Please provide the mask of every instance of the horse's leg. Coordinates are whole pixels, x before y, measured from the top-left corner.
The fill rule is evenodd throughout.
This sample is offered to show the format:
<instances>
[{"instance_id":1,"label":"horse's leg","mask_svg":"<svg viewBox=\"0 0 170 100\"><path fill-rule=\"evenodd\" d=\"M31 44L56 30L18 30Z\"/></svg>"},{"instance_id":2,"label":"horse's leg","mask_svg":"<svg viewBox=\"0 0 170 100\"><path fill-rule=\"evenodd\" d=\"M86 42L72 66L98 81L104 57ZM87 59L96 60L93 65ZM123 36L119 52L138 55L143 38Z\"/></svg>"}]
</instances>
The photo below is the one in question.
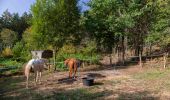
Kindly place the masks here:
<instances>
[{"instance_id":1,"label":"horse's leg","mask_svg":"<svg viewBox=\"0 0 170 100\"><path fill-rule=\"evenodd\" d=\"M26 88L28 88L29 79L29 75L30 71L27 67L25 70L26 82Z\"/></svg>"},{"instance_id":2,"label":"horse's leg","mask_svg":"<svg viewBox=\"0 0 170 100\"><path fill-rule=\"evenodd\" d=\"M41 80L42 72L39 72L39 83L41 83Z\"/></svg>"},{"instance_id":3,"label":"horse's leg","mask_svg":"<svg viewBox=\"0 0 170 100\"><path fill-rule=\"evenodd\" d=\"M35 79L33 80L35 80L35 84L34 84L36 87L36 83L37 73L35 70L34 73L35 77L34 75Z\"/></svg>"},{"instance_id":4,"label":"horse's leg","mask_svg":"<svg viewBox=\"0 0 170 100\"><path fill-rule=\"evenodd\" d=\"M26 76L27 80L26 78L26 88L28 88L29 76L29 72Z\"/></svg>"},{"instance_id":5,"label":"horse's leg","mask_svg":"<svg viewBox=\"0 0 170 100\"><path fill-rule=\"evenodd\" d=\"M74 73L73 77L74 79L77 71L77 64L75 62L74 67Z\"/></svg>"},{"instance_id":6,"label":"horse's leg","mask_svg":"<svg viewBox=\"0 0 170 100\"><path fill-rule=\"evenodd\" d=\"M39 76L39 72L37 70L37 74L36 78L37 76L36 82L38 82Z\"/></svg>"},{"instance_id":7,"label":"horse's leg","mask_svg":"<svg viewBox=\"0 0 170 100\"><path fill-rule=\"evenodd\" d=\"M35 87L37 85L38 79L38 71L36 71L35 74Z\"/></svg>"},{"instance_id":8,"label":"horse's leg","mask_svg":"<svg viewBox=\"0 0 170 100\"><path fill-rule=\"evenodd\" d=\"M69 68L69 78L73 77L72 76L72 73L73 65L70 65Z\"/></svg>"}]
</instances>

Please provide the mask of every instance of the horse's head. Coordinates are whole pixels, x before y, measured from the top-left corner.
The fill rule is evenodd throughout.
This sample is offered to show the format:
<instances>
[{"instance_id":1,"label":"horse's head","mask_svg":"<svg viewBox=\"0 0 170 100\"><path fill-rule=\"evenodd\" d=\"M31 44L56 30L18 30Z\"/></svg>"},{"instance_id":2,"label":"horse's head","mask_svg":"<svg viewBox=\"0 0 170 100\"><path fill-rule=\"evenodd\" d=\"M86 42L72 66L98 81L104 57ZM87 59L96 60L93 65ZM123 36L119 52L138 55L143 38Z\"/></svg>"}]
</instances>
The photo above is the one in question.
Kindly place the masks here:
<instances>
[{"instance_id":1,"label":"horse's head","mask_svg":"<svg viewBox=\"0 0 170 100\"><path fill-rule=\"evenodd\" d=\"M76 59L77 65L79 68L81 66L83 61L79 59Z\"/></svg>"},{"instance_id":2,"label":"horse's head","mask_svg":"<svg viewBox=\"0 0 170 100\"><path fill-rule=\"evenodd\" d=\"M67 59L64 61L64 65L67 66L68 66L68 64L70 60L71 59Z\"/></svg>"},{"instance_id":3,"label":"horse's head","mask_svg":"<svg viewBox=\"0 0 170 100\"><path fill-rule=\"evenodd\" d=\"M47 67L49 62L48 61L47 59L46 59L43 58L39 59L44 66L45 67Z\"/></svg>"}]
</instances>

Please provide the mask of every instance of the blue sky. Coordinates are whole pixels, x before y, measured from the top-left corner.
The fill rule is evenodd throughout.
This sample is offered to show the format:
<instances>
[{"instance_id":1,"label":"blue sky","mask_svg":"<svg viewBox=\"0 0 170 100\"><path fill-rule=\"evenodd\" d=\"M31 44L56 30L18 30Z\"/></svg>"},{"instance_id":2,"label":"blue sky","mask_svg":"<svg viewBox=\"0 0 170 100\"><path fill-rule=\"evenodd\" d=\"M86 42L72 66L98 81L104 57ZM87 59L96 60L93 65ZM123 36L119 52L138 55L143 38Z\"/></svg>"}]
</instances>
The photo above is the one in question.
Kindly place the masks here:
<instances>
[{"instance_id":1,"label":"blue sky","mask_svg":"<svg viewBox=\"0 0 170 100\"><path fill-rule=\"evenodd\" d=\"M4 11L7 9L8 9L9 12L14 13L14 12L17 13L18 12L20 16L21 14L22 16L23 12L30 12L30 5L31 5L37 0L0 0L0 17ZM82 3L85 2L86 3L90 0L80 0L80 6L82 6L82 10L85 10L89 8L87 7Z\"/></svg>"}]
</instances>

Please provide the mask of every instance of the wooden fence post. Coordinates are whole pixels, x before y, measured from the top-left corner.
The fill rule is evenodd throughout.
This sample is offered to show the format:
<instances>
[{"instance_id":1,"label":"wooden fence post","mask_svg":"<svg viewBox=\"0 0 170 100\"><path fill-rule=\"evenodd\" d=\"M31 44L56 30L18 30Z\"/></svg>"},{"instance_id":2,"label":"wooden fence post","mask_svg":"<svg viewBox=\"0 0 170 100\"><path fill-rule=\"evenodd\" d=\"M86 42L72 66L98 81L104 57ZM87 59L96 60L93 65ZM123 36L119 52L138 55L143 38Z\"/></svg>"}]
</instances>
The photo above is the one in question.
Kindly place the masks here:
<instances>
[{"instance_id":1,"label":"wooden fence post","mask_svg":"<svg viewBox=\"0 0 170 100\"><path fill-rule=\"evenodd\" d=\"M166 67L167 59L168 55L168 51L167 53L164 53L164 70Z\"/></svg>"},{"instance_id":2,"label":"wooden fence post","mask_svg":"<svg viewBox=\"0 0 170 100\"><path fill-rule=\"evenodd\" d=\"M54 66L54 71L56 71L56 49L54 49L53 52L54 60L54 64L53 62Z\"/></svg>"},{"instance_id":3,"label":"wooden fence post","mask_svg":"<svg viewBox=\"0 0 170 100\"><path fill-rule=\"evenodd\" d=\"M82 63L82 68L84 68L84 64L85 60L83 58Z\"/></svg>"}]
</instances>

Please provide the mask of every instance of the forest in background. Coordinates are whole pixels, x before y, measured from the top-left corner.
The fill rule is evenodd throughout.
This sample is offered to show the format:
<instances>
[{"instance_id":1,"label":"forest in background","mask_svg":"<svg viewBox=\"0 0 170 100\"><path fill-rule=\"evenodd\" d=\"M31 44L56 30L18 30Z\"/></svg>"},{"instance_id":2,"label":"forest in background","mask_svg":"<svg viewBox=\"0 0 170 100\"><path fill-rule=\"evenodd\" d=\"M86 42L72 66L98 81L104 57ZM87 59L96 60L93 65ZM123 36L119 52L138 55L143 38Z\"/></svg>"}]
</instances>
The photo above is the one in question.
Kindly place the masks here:
<instances>
[{"instance_id":1,"label":"forest in background","mask_svg":"<svg viewBox=\"0 0 170 100\"><path fill-rule=\"evenodd\" d=\"M30 50L41 50L48 49L52 50L56 52L56 57L57 61L62 61L68 57L75 57L81 59L87 59L90 57L96 59L103 54L118 54L118 62L124 62L126 55L131 51L131 56L148 55L152 55L153 48L158 48L159 51L166 52L168 53L170 45L170 0L103 0L93 0L89 1L86 5L90 7L90 9L81 13L81 9L78 4L78 0L36 0L35 4L31 5L31 13L24 13L21 17L16 13L11 14L8 10L4 11L4 12L0 18L0 51L1 57L11 57L18 60L26 61L31 58Z\"/></svg>"}]
</instances>

